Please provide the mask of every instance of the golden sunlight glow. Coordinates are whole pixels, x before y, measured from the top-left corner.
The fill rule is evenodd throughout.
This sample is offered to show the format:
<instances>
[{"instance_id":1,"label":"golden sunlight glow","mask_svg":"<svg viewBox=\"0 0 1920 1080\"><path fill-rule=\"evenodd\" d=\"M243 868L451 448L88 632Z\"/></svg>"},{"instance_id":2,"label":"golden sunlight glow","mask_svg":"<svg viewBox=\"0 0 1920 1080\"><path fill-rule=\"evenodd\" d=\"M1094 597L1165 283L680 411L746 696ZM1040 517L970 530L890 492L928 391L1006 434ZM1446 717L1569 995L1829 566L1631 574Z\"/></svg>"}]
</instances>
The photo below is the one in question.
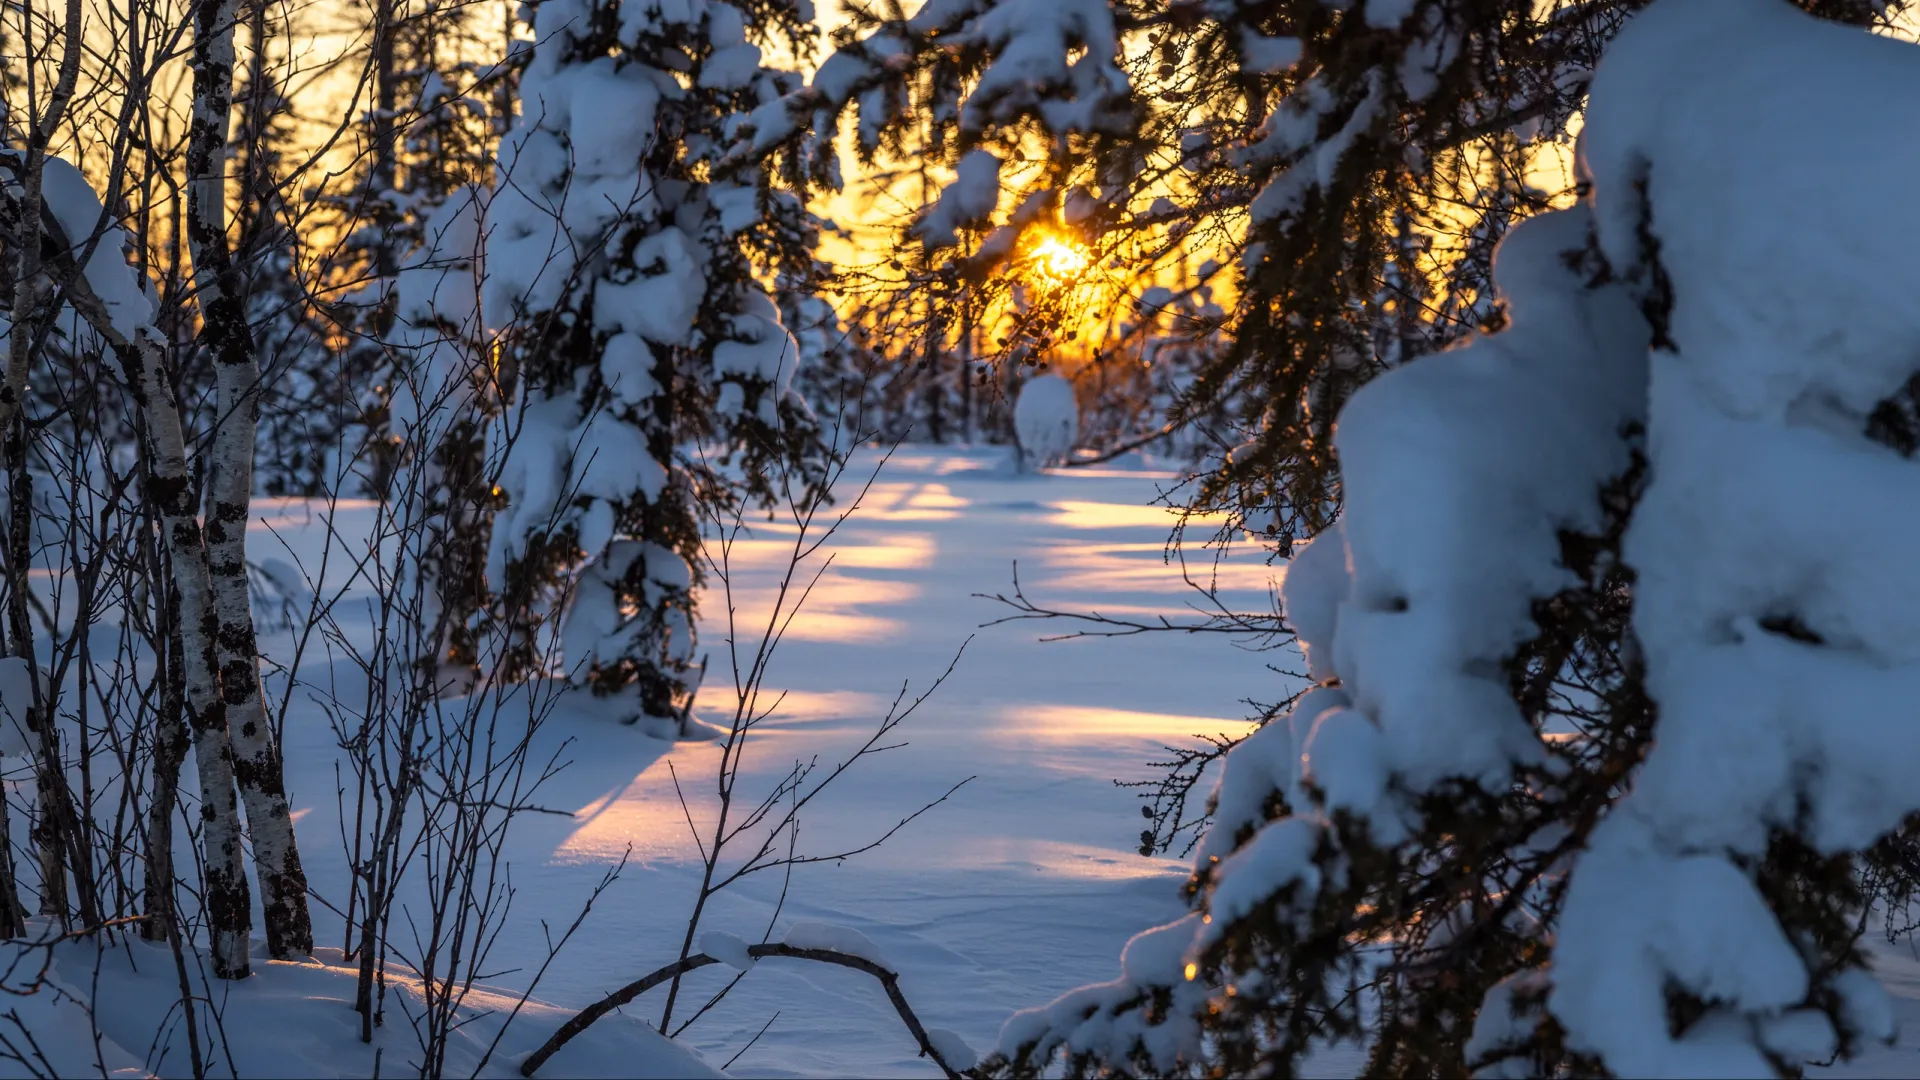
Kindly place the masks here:
<instances>
[{"instance_id":1,"label":"golden sunlight glow","mask_svg":"<svg viewBox=\"0 0 1920 1080\"><path fill-rule=\"evenodd\" d=\"M1055 285L1074 279L1086 269L1090 261L1089 255L1078 243L1070 238L1049 234L1029 252L1028 264L1038 276Z\"/></svg>"}]
</instances>

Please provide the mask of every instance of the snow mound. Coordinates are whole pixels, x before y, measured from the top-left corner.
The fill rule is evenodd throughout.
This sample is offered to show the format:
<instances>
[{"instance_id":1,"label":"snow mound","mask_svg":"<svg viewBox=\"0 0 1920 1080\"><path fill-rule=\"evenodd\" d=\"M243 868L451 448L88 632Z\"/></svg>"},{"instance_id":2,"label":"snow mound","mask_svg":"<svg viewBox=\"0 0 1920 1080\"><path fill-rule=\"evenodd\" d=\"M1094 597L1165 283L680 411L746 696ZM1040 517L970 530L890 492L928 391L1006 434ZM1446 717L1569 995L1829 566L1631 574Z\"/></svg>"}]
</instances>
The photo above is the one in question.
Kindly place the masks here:
<instances>
[{"instance_id":1,"label":"snow mound","mask_svg":"<svg viewBox=\"0 0 1920 1080\"><path fill-rule=\"evenodd\" d=\"M1021 388L1014 412L1014 426L1020 454L1024 465L1030 468L1041 468L1064 461L1072 449L1077 436L1078 408L1071 381L1057 375L1043 374L1028 380Z\"/></svg>"}]
</instances>

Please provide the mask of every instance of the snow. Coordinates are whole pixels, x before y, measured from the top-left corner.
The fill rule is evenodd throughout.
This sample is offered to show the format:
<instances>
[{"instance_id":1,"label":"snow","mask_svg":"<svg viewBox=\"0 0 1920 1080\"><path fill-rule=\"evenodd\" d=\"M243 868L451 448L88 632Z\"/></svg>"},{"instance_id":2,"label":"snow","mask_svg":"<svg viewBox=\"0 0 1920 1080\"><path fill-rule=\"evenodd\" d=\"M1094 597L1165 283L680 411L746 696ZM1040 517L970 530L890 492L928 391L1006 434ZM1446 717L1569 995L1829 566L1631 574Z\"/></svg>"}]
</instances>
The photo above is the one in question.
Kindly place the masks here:
<instances>
[{"instance_id":1,"label":"snow","mask_svg":"<svg viewBox=\"0 0 1920 1080\"><path fill-rule=\"evenodd\" d=\"M496 515L490 543L487 573L491 580L503 580L507 563L522 552L525 537L557 515L555 511L564 495L573 444L571 436L579 417L579 402L569 396L528 402L517 406L488 426L487 460L502 462L497 485L518 494Z\"/></svg>"},{"instance_id":2,"label":"snow","mask_svg":"<svg viewBox=\"0 0 1920 1080\"><path fill-rule=\"evenodd\" d=\"M1330 138L1307 145L1317 134L1317 124L1332 103L1306 91L1289 97L1283 109L1268 126L1266 135L1246 154L1249 161L1271 156L1299 155L1299 159L1276 173L1255 197L1249 211L1256 222L1270 222L1296 213L1311 191L1331 185L1340 163L1355 139L1372 125L1385 95L1380 76L1371 77L1368 95L1353 107L1344 124Z\"/></svg>"},{"instance_id":3,"label":"snow","mask_svg":"<svg viewBox=\"0 0 1920 1080\"><path fill-rule=\"evenodd\" d=\"M1040 468L1063 462L1072 450L1077 436L1078 422L1078 407L1072 382L1059 375L1043 374L1030 378L1021 386L1014 410L1014 427L1021 455L1029 468Z\"/></svg>"},{"instance_id":4,"label":"snow","mask_svg":"<svg viewBox=\"0 0 1920 1080\"><path fill-rule=\"evenodd\" d=\"M748 86L759 70L761 62L761 51L757 45L742 43L715 49L700 70L700 85L720 89L736 89Z\"/></svg>"},{"instance_id":5,"label":"snow","mask_svg":"<svg viewBox=\"0 0 1920 1080\"><path fill-rule=\"evenodd\" d=\"M1284 618L1297 634L1309 666L1308 675L1318 681L1335 677L1330 648L1318 643L1332 643L1336 638L1340 605L1349 590L1351 581L1342 526L1337 523L1312 539L1296 544L1281 591Z\"/></svg>"},{"instance_id":6,"label":"snow","mask_svg":"<svg viewBox=\"0 0 1920 1080\"><path fill-rule=\"evenodd\" d=\"M996 208L1001 193L999 179L1001 161L989 151L975 149L963 156L955 166L955 179L943 188L936 202L914 229L930 247L948 246L957 243L957 230L965 226L986 222Z\"/></svg>"},{"instance_id":7,"label":"snow","mask_svg":"<svg viewBox=\"0 0 1920 1080\"><path fill-rule=\"evenodd\" d=\"M1346 810L1371 819L1376 832L1393 825L1390 817L1373 815L1386 793L1390 752L1383 743L1380 728L1352 709L1339 708L1326 711L1316 719L1306 743L1304 756L1307 766L1302 782L1318 788L1327 811ZM1375 839L1384 846L1399 841L1399 835L1378 835Z\"/></svg>"},{"instance_id":8,"label":"snow","mask_svg":"<svg viewBox=\"0 0 1920 1080\"><path fill-rule=\"evenodd\" d=\"M97 194L76 166L60 157L45 157L41 180L43 203L60 225L76 255L85 253L90 243L95 244L83 268L88 286L108 309L116 332L131 338L137 329L151 325L155 310L152 298L147 294L136 270L125 261L126 239L122 230L104 215Z\"/></svg>"},{"instance_id":9,"label":"snow","mask_svg":"<svg viewBox=\"0 0 1920 1080\"><path fill-rule=\"evenodd\" d=\"M1377 28L1389 29L1397 27L1413 12L1416 0L1366 0L1365 13L1369 26Z\"/></svg>"},{"instance_id":10,"label":"snow","mask_svg":"<svg viewBox=\"0 0 1920 1080\"><path fill-rule=\"evenodd\" d=\"M730 318L731 338L715 343L712 361L714 373L723 382L718 410L723 415L739 414L749 399L757 400L759 418L770 425L777 423L776 403L788 396L798 360L798 348L783 324L773 300L757 288L746 293L743 312Z\"/></svg>"},{"instance_id":11,"label":"snow","mask_svg":"<svg viewBox=\"0 0 1920 1080\"><path fill-rule=\"evenodd\" d=\"M984 1053L1013 1012L1110 974L1131 936L1183 916L1184 860L1137 855L1138 801L1111 780L1144 777L1162 745L1199 733L1243 734L1248 688L1272 686L1271 654L1243 653L1205 635L1038 644L1041 626L976 627L1003 610L973 594L1005 591L1015 560L1028 595L1120 614L1189 618L1187 585L1160 557L1174 515L1149 504L1177 475L1144 468L1137 459L1034 477L1017 474L1004 447L971 451L901 449L830 547L836 560L774 657L769 689L787 696L748 758L742 793L764 792L801 756L836 760L882 716L904 677L918 690L977 632L953 677L899 733L910 744L859 766L808 814L802 847L864 842L961 778L979 777L878 850L840 864L800 868L784 898L777 874L751 878L710 900L701 930L781 942L797 922L847 927L870 941L926 1027L947 1029ZM708 822L715 743L673 743L616 723L607 703L568 693L534 749L566 764L536 801L573 816L540 814L516 820L506 846L519 894L489 966L504 989L521 987L546 954L540 920L564 928L599 877L633 844L633 859L538 988L541 1001L576 1009L675 958L701 870L667 767L671 761L697 821ZM729 1071L740 1076L935 1076L872 977L815 963L756 963L724 1002L682 1037L715 1065L733 1056L777 1011L781 1017ZM321 707L330 692L354 701L365 678L352 664L308 657L287 723L289 784L308 870L316 882L343 878L333 768L340 749ZM258 555L313 569L328 525L323 506L261 499L250 541ZM753 627L771 601L793 530L757 517L735 551L740 626ZM710 592L700 614L709 667L696 710L731 713L725 605ZM1222 567L1223 598L1244 610L1266 610L1273 569L1250 551ZM1193 924L1185 933L1126 950L1128 970L1178 975ZM690 1010L739 972L723 963L690 975L681 999ZM514 1021L521 1054L560 1023L555 1013ZM602 1024L658 1022L658 990ZM372 518L365 504L344 503L336 520L348 538ZM320 941L339 943L339 917L316 905ZM270 659L291 654L292 635L271 630L262 642ZM365 590L357 585L335 609L351 624ZM864 478L880 455L861 450L849 475ZM575 1075L562 1058L542 1074ZM371 1076L370 1061L341 1072Z\"/></svg>"},{"instance_id":12,"label":"snow","mask_svg":"<svg viewBox=\"0 0 1920 1080\"><path fill-rule=\"evenodd\" d=\"M574 166L583 176L601 177L613 171L631 172L638 150L651 142L660 93L638 65L617 69L612 59L604 57L572 71L567 86L570 91L568 141L574 153Z\"/></svg>"},{"instance_id":13,"label":"snow","mask_svg":"<svg viewBox=\"0 0 1920 1080\"><path fill-rule=\"evenodd\" d=\"M1030 112L1039 115L1050 134L1063 144L1070 133L1124 133L1132 120L1127 76L1117 63L1117 40L1113 7L1104 0L998 0L954 36L959 45L981 47L991 58L961 107L961 131L980 131Z\"/></svg>"},{"instance_id":14,"label":"snow","mask_svg":"<svg viewBox=\"0 0 1920 1080\"><path fill-rule=\"evenodd\" d=\"M948 1029L940 1028L928 1028L926 1032L929 1042L945 1061L956 1070L962 1071L973 1068L978 1060L977 1054L967 1042L958 1034Z\"/></svg>"},{"instance_id":15,"label":"snow","mask_svg":"<svg viewBox=\"0 0 1920 1080\"><path fill-rule=\"evenodd\" d=\"M695 316L706 291L705 259L696 242L679 228L670 226L647 236L635 247L634 262L643 272L631 282L619 283L602 278L596 286L594 316L597 328L611 332L630 331L659 344L684 345L690 340Z\"/></svg>"},{"instance_id":16,"label":"snow","mask_svg":"<svg viewBox=\"0 0 1920 1080\"><path fill-rule=\"evenodd\" d=\"M1210 892L1210 920L1194 936L1188 948L1190 956L1218 940L1231 922L1262 910L1277 892L1294 885L1305 902L1295 912L1307 909L1320 881L1320 873L1311 860L1323 834L1321 824L1301 817L1288 817L1260 830L1253 839L1220 863L1216 882Z\"/></svg>"},{"instance_id":17,"label":"snow","mask_svg":"<svg viewBox=\"0 0 1920 1080\"><path fill-rule=\"evenodd\" d=\"M1261 34L1249 27L1242 30L1241 42L1242 69L1249 74L1277 74L1289 70L1299 62L1302 54L1302 44L1298 38L1283 36L1274 37Z\"/></svg>"},{"instance_id":18,"label":"snow","mask_svg":"<svg viewBox=\"0 0 1920 1080\"><path fill-rule=\"evenodd\" d=\"M653 374L655 359L650 348L639 335L623 332L611 336L605 344L600 361L600 373L618 401L630 404L639 404L658 394L659 386Z\"/></svg>"},{"instance_id":19,"label":"snow","mask_svg":"<svg viewBox=\"0 0 1920 1080\"><path fill-rule=\"evenodd\" d=\"M743 972L752 967L755 961L749 952L748 942L738 936L722 931L705 931L700 936L698 942L699 949L730 967Z\"/></svg>"},{"instance_id":20,"label":"snow","mask_svg":"<svg viewBox=\"0 0 1920 1080\"><path fill-rule=\"evenodd\" d=\"M634 41L644 34L662 35L672 28L695 25L714 8L722 8L728 5L710 4L703 0L639 0L641 2L622 4L619 11L622 41Z\"/></svg>"},{"instance_id":21,"label":"snow","mask_svg":"<svg viewBox=\"0 0 1920 1080\"><path fill-rule=\"evenodd\" d=\"M653 499L665 484L665 471L648 453L644 433L603 413L595 412L570 433L567 440L573 447L566 484L568 493L619 503L638 491Z\"/></svg>"},{"instance_id":22,"label":"snow","mask_svg":"<svg viewBox=\"0 0 1920 1080\"><path fill-rule=\"evenodd\" d=\"M1133 936L1122 950L1120 979L1081 987L1040 1008L1024 1010L1009 1018L999 1034L998 1052L1011 1056L1024 1048L1065 1046L1074 1051L1093 1051L1124 1059L1136 1045L1145 1049L1160 1072L1173 1072L1183 1050L1198 1038L1198 1028L1192 1017L1192 1007L1204 1000L1204 989L1182 977L1183 950L1193 938L1200 915L1192 914ZM1150 1029L1134 1021L1137 1014L1124 1011L1143 993L1164 993L1174 1002L1164 1023Z\"/></svg>"},{"instance_id":23,"label":"snow","mask_svg":"<svg viewBox=\"0 0 1920 1080\"><path fill-rule=\"evenodd\" d=\"M1626 539L1625 556L1638 575L1634 629L1647 657L1647 686L1660 707L1660 733L1628 795L1597 829L1573 873L1559 938L1552 1006L1573 1046L1601 1055L1616 1073L1756 1072L1768 1047L1824 1048L1837 1036L1783 1016L1818 980L1744 868L1776 828L1795 829L1824 854L1864 847L1920 806L1906 781L1920 761L1908 704L1920 686L1920 622L1899 601L1920 584L1901 551L1920 470L1864 436L1867 413L1920 370L1913 347L1920 326L1884 278L1916 240L1911 222L1882 218L1864 204L1866 177L1920 165L1920 140L1886 134L1876 116L1906 115L1920 100L1920 48L1810 19L1784 4L1663 0L1625 28L1595 75L1582 149L1602 252L1619 275L1650 289L1655 256L1671 302L1667 349L1653 354L1647 446L1652 478ZM1663 1004L1676 986L1716 1002L1716 1022L1675 1040ZM1854 979L1839 1017L1864 1037L1885 1036L1884 1016ZM1783 553L1759 542L1760 533L1790 520L1819 522L1820 540ZM1835 124L1830 110L1865 93L1869 112ZM1797 620L1804 636L1768 629L1777 619Z\"/></svg>"},{"instance_id":24,"label":"snow","mask_svg":"<svg viewBox=\"0 0 1920 1080\"><path fill-rule=\"evenodd\" d=\"M1383 728L1392 756L1390 769L1420 791L1447 777L1472 778L1493 789L1503 782L1510 764L1539 759L1539 744L1492 665L1532 633L1531 602L1564 587L1557 529L1595 526L1598 487L1628 464L1620 427L1632 419L1644 381L1644 340L1630 329L1637 321L1622 289L1587 292L1558 254L1582 246L1586 214L1568 210L1530 220L1512 231L1495 261L1495 277L1512 309L1508 330L1397 370L1358 390L1341 414L1335 439L1347 478L1343 529L1351 582L1338 616L1333 662L1357 706Z\"/></svg>"},{"instance_id":25,"label":"snow","mask_svg":"<svg viewBox=\"0 0 1920 1080\"><path fill-rule=\"evenodd\" d=\"M822 62L811 78L810 86L835 105L843 104L851 95L856 84L870 74L872 67L864 57L853 51L841 50L833 53Z\"/></svg>"},{"instance_id":26,"label":"snow","mask_svg":"<svg viewBox=\"0 0 1920 1080\"><path fill-rule=\"evenodd\" d=\"M819 922L797 922L790 927L783 939L783 943L794 948L836 951L865 960L884 968L893 969L878 946L869 938L854 928Z\"/></svg>"},{"instance_id":27,"label":"snow","mask_svg":"<svg viewBox=\"0 0 1920 1080\"><path fill-rule=\"evenodd\" d=\"M187 957L187 972L197 992L218 1002L217 1010L201 1005L199 1034L218 1048L210 1051L208 1075L358 1078L376 1074L376 1057L389 1075L414 1071L421 1052L409 1018L423 1015L422 985L404 972L394 972L386 983L388 1023L376 1029L372 1045L359 1041L359 1016L351 1009L358 964L343 960L338 949L320 947L310 962L255 961L254 975L243 982L205 986L202 957ZM118 1076L189 1075L190 1065L184 1025L178 1023L179 985L172 954L165 947L124 938L105 948L76 940L53 947L46 986L30 996L16 996L41 969L43 951L32 946L6 945L9 1001L50 1059L56 1076L101 1075L97 1060ZM570 1014L564 1010L481 985L462 1001L444 1065L447 1075L518 1078L518 1063ZM615 1016L603 1020L556 1055L542 1070L542 1076L626 1078L717 1077L723 1075L694 1051L664 1039L637 1019ZM97 1052L79 1001L90 1001L103 1038ZM6 1075L42 1075L1 1067ZM35 931L50 937L52 928L41 924Z\"/></svg>"}]
</instances>

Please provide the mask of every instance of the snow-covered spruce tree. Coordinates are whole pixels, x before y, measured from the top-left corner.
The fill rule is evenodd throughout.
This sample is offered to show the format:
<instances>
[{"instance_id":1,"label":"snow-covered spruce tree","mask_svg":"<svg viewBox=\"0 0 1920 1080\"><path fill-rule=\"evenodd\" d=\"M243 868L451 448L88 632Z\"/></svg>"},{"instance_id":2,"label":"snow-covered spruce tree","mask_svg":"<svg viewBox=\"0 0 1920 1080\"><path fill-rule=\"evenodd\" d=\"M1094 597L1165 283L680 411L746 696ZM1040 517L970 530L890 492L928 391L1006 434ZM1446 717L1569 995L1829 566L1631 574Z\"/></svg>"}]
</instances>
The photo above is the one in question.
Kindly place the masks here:
<instances>
[{"instance_id":1,"label":"snow-covered spruce tree","mask_svg":"<svg viewBox=\"0 0 1920 1080\"><path fill-rule=\"evenodd\" d=\"M443 673L465 683L482 660L474 636L474 619L486 608L484 573L492 498L485 480L485 425L499 409L492 342L480 311L486 178L502 118L494 100L514 76L511 64L482 65L458 56L475 51L474 6L431 4L393 7L390 54L382 62L384 94L408 102L393 131L375 130L374 137L393 139L390 163L373 154L358 188L366 193L385 185L376 218L356 233L350 263L374 279L345 310L364 332L361 352L373 346L370 334L382 333L373 390L362 387L367 419L377 435L362 472L375 480L409 549L401 591L413 611L420 674L439 682Z\"/></svg>"},{"instance_id":2,"label":"snow-covered spruce tree","mask_svg":"<svg viewBox=\"0 0 1920 1080\"><path fill-rule=\"evenodd\" d=\"M1192 384L1174 417L1230 413L1239 430L1196 494L1202 505L1269 517L1281 549L1330 522L1341 500L1330 425L1346 395L1393 360L1433 350L1477 328L1491 247L1511 222L1545 209L1564 193L1536 189L1557 173L1593 66L1614 31L1644 0L1280 0L1251 4L1125 0L932 0L907 17L884 5L858 6L809 87L786 102L785 122L807 125L820 109L857 111L860 151L904 161L930 156L958 164L980 151L1001 160L999 194L963 182L943 195L933 217L903 239L903 261L927 242L959 243L952 226L975 220L986 226L937 275L914 288L977 292L1024 253L1034 229L1071 230L1088 248L1093 267L1121 259L1120 280L1147 281L1196 249L1229 265L1219 291L1235 299L1225 347ZM1868 0L1801 0L1804 9L1839 21L1884 23L1901 4ZM1015 337L1005 356L1037 343Z\"/></svg>"},{"instance_id":3,"label":"snow-covered spruce tree","mask_svg":"<svg viewBox=\"0 0 1920 1080\"><path fill-rule=\"evenodd\" d=\"M1547 1007L1569 1042L1621 1073L1753 1073L1845 1053L1861 1038L1892 1038L1891 1006L1854 943L1863 903L1852 867L1860 853L1920 809L1909 775L1920 758L1914 691L1920 687L1920 579L1902 551L1920 488L1911 448L1885 444L1879 422L1890 402L1906 401L1920 366L1920 323L1889 289L1885 271L1907 259L1920 231L1904 219L1890 229L1865 201L1869 179L1920 164L1920 139L1885 122L1920 105L1920 47L1811 20L1783 3L1662 0L1626 28L1595 77L1583 148L1604 260L1640 294L1655 332L1647 443L1651 480L1624 541L1635 574L1633 627L1658 715L1654 741L1627 794L1593 833L1568 886ZM1761 539L1793 522L1812 523L1814 541L1788 552Z\"/></svg>"},{"instance_id":4,"label":"snow-covered spruce tree","mask_svg":"<svg viewBox=\"0 0 1920 1080\"><path fill-rule=\"evenodd\" d=\"M744 8L703 0L681 3L544 0L530 6L535 40L520 81L520 117L500 145L498 181L489 208L485 300L489 324L508 328L499 364L515 398L490 435L505 506L495 519L487 572L507 625L520 629L527 647L501 661L506 675L531 674L533 630L568 595L560 642L572 676L601 695L618 695L625 717L672 733L688 724L699 531L696 504L798 489L817 475L817 434L811 414L790 390L797 349L754 272L805 271L817 227L802 203L781 185L806 163L782 153L723 163L720 153L744 114L799 87L798 78L761 66L762 45L806 51L812 10L802 1ZM717 441L727 449L717 461L694 456L685 448Z\"/></svg>"},{"instance_id":5,"label":"snow-covered spruce tree","mask_svg":"<svg viewBox=\"0 0 1920 1080\"><path fill-rule=\"evenodd\" d=\"M431 262L432 220L449 198L467 198L466 188L489 177L500 117L497 101L512 77L510 64L481 64L470 58L487 50L478 40L482 6L463 2L380 0L366 7L372 85L369 107L356 126L363 151L347 184L321 194L321 216L343 239L322 261L327 282L325 311L341 344L331 360L342 422L334 439L344 460L333 463L333 471L352 478L374 496L391 491L409 433L394 429L387 414L398 380L405 379L408 359L392 351L417 346L417 329L397 314L397 276L408 266Z\"/></svg>"},{"instance_id":6,"label":"snow-covered spruce tree","mask_svg":"<svg viewBox=\"0 0 1920 1080\"><path fill-rule=\"evenodd\" d=\"M1334 429L1346 496L1342 517L1292 558L1282 595L1318 686L1228 755L1189 888L1193 914L1130 942L1116 978L1010 1020L995 1067L1004 1072L1290 1074L1311 1046L1343 1038L1363 1044L1371 1075L1784 1075L1893 1034L1891 1008L1858 947L1867 907L1860 866L1920 805L1907 777L1920 756L1912 703L1920 665L1919 584L1902 551L1920 474L1910 446L1886 445L1882 414L1920 372L1920 324L1896 300L1886 273L1920 237L1868 211L1867 180L1920 161L1920 144L1887 124L1920 101L1920 49L1807 17L1779 0L1662 0L1627 28L1595 76L1583 150L1590 200L1517 226L1494 256L1507 328L1389 372L1353 394ZM1821 542L1784 549L1778 536L1816 521Z\"/></svg>"}]
</instances>

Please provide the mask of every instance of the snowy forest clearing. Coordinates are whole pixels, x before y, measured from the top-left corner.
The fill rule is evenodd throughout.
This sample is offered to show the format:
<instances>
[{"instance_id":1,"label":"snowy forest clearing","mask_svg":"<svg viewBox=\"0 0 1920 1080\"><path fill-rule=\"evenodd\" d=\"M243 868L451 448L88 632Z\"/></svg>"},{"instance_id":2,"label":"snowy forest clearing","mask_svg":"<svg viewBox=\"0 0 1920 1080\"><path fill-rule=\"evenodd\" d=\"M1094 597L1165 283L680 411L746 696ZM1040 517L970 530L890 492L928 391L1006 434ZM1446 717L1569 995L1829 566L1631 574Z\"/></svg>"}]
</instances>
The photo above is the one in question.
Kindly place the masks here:
<instances>
[{"instance_id":1,"label":"snowy forest clearing","mask_svg":"<svg viewBox=\"0 0 1920 1080\"><path fill-rule=\"evenodd\" d=\"M1244 652L1217 635L1166 635L1037 644L1062 626L1014 622L978 631L951 677L900 730L909 745L856 768L805 820L803 848L863 843L967 776L978 777L880 848L839 865L800 867L780 921L846 924L869 936L902 974L902 987L927 1026L950 1028L984 1051L1012 1008L1040 1003L1108 969L1128 936L1177 915L1185 862L1136 854L1137 800L1111 780L1144 778L1163 743L1244 730L1245 694L1276 694L1283 680L1262 667L1292 655ZM1003 447L973 452L902 449L885 464L875 485L830 546L836 560L775 655L768 683L787 695L750 756L746 788L770 786L798 756L835 759L867 734L907 677L919 694L979 624L1010 612L971 594L1007 592L1016 559L1027 595L1064 607L1189 619L1193 591L1161 557L1173 516L1149 504L1175 474L1108 468L1016 476ZM561 930L630 843L634 856L537 990L539 999L576 1008L674 958L701 868L667 769L670 761L699 820L711 797L715 743L665 743L591 713L591 699L568 696L539 735L569 763L535 801L573 816L530 814L513 821L510 857L519 894L490 964L501 987L520 988L546 955L541 920ZM779 1019L731 1071L741 1075L934 1075L871 980L852 972L767 961L684 1037L718 1066L779 1012ZM289 783L309 871L316 882L346 879L333 792L337 739L314 700L317 690L296 694L286 725ZM318 510L286 502L260 506L253 542L261 560L314 562L323 535ZM760 521L734 550L743 610L763 609L793 529ZM702 925L759 941L782 887L779 874L761 875L719 895ZM716 589L702 606L702 641L712 654L698 712L731 710L722 597ZM1264 610L1272 571L1251 547L1220 570L1221 600L1245 610ZM339 945L340 917L316 904L316 940ZM847 475L853 491L879 460L863 451ZM690 994L724 985L718 969L695 974ZM658 991L626 1012L658 1023ZM263 634L268 658L287 655L290 635ZM301 680L324 686L327 662L308 660ZM556 1025L549 1014L518 1021L544 1033ZM358 509L347 505L338 526L350 536ZM344 663L330 670L343 683L354 677Z\"/></svg>"},{"instance_id":2,"label":"snowy forest clearing","mask_svg":"<svg viewBox=\"0 0 1920 1080\"><path fill-rule=\"evenodd\" d=\"M0 854L0 1075L674 1075L1213 1076L1803 1076L1812 1062L1920 1074L1920 722L1920 322L1898 286L1920 230L1880 208L1882 177L1920 169L1920 18L1906 0L1296 0L1248 5L1122 0L942 0L822 12L809 0L387 0L346 6L353 103L319 101L300 42L326 29L288 0L68 0L61 15L0 0L0 489ZM1169 543L1165 501L1246 542L1230 561ZM888 220L883 236L821 215L856 190ZM339 116L317 149L294 132L312 115Z\"/></svg>"}]
</instances>

